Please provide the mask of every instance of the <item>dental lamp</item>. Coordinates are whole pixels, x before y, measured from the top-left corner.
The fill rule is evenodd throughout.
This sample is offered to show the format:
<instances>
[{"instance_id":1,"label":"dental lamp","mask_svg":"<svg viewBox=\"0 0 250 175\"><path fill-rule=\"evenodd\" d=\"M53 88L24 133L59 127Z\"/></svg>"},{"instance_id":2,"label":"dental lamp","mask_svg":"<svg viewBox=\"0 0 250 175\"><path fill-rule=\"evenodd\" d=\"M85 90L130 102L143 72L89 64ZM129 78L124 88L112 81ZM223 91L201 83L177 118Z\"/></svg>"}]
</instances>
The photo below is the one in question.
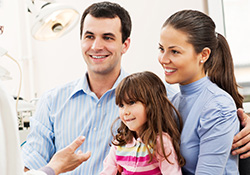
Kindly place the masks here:
<instances>
[{"instance_id":1,"label":"dental lamp","mask_svg":"<svg viewBox=\"0 0 250 175\"><path fill-rule=\"evenodd\" d=\"M58 38L64 35L70 31L77 23L79 18L79 14L77 10L67 5L63 4L49 2L43 3L39 10L38 11L35 3L34 0L29 0L30 4L29 2L28 8L29 12L34 13L35 17L34 23L33 23L31 31L33 37L38 40L50 40Z\"/></svg>"}]
</instances>

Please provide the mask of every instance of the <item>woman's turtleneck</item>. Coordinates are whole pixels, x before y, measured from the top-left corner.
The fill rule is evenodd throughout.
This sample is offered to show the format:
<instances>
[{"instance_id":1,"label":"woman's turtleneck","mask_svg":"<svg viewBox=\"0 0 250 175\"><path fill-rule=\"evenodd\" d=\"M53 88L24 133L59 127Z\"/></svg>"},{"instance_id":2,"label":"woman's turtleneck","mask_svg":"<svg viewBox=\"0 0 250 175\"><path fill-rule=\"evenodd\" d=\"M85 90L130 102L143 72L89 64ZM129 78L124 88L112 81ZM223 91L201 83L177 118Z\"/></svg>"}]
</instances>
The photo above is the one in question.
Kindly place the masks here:
<instances>
[{"instance_id":1,"label":"woman's turtleneck","mask_svg":"<svg viewBox=\"0 0 250 175\"><path fill-rule=\"evenodd\" d=\"M202 91L204 87L208 87L206 86L209 79L208 77L204 77L192 83L185 85L179 85L181 94L184 95L197 94L197 92Z\"/></svg>"}]
</instances>

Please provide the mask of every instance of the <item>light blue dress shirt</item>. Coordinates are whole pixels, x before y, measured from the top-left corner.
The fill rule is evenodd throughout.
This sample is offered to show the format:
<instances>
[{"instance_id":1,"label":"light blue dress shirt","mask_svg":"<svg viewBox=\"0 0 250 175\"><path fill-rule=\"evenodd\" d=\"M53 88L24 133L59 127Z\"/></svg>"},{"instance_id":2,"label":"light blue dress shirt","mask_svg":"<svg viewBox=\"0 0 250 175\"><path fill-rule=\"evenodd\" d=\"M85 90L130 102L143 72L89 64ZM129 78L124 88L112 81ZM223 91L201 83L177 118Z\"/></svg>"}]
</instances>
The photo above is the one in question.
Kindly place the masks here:
<instances>
[{"instance_id":1,"label":"light blue dress shirt","mask_svg":"<svg viewBox=\"0 0 250 175\"><path fill-rule=\"evenodd\" d=\"M115 104L115 89L118 84L127 74L122 70L120 75L112 88L108 91L99 99L97 97L89 88L86 74L83 78L47 92L39 101L34 117L31 118L31 129L26 142L22 148L23 157L25 166L31 169L38 169L47 164L55 152L62 149L68 145L79 136L82 135L86 137L85 143L78 148L84 152L89 150L92 153L90 159L71 172L65 174L76 174L97 175L102 169L103 161L109 151L109 144L112 138L110 129L112 123L118 116L118 109Z\"/></svg>"},{"instance_id":2,"label":"light blue dress shirt","mask_svg":"<svg viewBox=\"0 0 250 175\"><path fill-rule=\"evenodd\" d=\"M181 152L186 160L186 164L182 169L184 175L237 175L238 174L237 156L232 156L230 153L234 135L239 131L239 123L235 104L231 96L221 89L215 84L210 81L208 77L205 77L195 82L187 85L180 86L180 92L173 97L172 102L182 116L184 123L184 127L181 136Z\"/></svg>"},{"instance_id":3,"label":"light blue dress shirt","mask_svg":"<svg viewBox=\"0 0 250 175\"><path fill-rule=\"evenodd\" d=\"M92 153L90 159L77 168L73 171L65 174L97 175L103 169L103 160L109 152L112 137L111 134L111 125L118 116L118 108L115 103L115 89L121 80L128 75L128 74L121 70L121 74L111 89L107 91L99 100L96 96L90 89L88 83L86 74L83 78L65 85L49 91L41 97L37 106L36 113L31 119L31 129L26 142L22 148L22 154L25 166L31 169L38 169L46 165L54 154L68 145L79 136L82 135L86 137L85 143L78 148L84 152L89 150ZM169 96L173 94L174 90L166 84Z\"/></svg>"}]
</instances>

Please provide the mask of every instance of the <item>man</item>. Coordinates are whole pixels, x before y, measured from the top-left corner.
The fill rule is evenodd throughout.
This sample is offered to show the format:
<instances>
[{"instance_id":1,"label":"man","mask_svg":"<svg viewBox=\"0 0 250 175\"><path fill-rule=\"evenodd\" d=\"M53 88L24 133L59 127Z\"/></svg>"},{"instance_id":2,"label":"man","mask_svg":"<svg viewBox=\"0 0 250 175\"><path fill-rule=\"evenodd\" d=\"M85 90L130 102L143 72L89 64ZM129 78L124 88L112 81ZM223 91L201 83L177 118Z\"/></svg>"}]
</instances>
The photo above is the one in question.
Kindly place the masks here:
<instances>
[{"instance_id":1,"label":"man","mask_svg":"<svg viewBox=\"0 0 250 175\"><path fill-rule=\"evenodd\" d=\"M112 138L110 130L112 122L118 117L118 108L115 104L115 89L118 83L127 75L121 67L121 59L128 49L130 44L131 20L127 11L117 4L108 2L102 2L93 4L84 11L81 21L81 28L80 32L82 53L87 66L88 72L80 79L70 83L62 87L54 89L48 92L41 98L37 108L35 116L31 120L31 130L26 143L23 147L23 155L25 167L37 169L45 165L57 151L70 144L74 139L80 135L86 136L86 140L80 148L84 152L91 151L91 157L82 165L69 174L80 174L97 175L102 169L103 165L103 161L109 151L109 144Z\"/></svg>"},{"instance_id":2,"label":"man","mask_svg":"<svg viewBox=\"0 0 250 175\"><path fill-rule=\"evenodd\" d=\"M82 53L88 68L86 75L79 80L70 83L62 87L50 91L41 98L37 108L35 116L31 120L31 130L26 143L23 147L23 156L25 166L29 169L37 169L45 165L51 158L55 152L70 144L74 139L80 135L86 136L86 140L80 148L84 153L88 149L92 154L88 161L73 171L72 174L80 174L97 175L102 169L102 163L109 151L109 144L112 138L110 130L112 122L118 117L118 109L115 105L115 89L117 85L127 74L121 68L121 57L127 50L130 44L131 20L128 12L117 4L106 2L94 4L87 8L82 16L81 25L81 43Z\"/></svg>"}]
</instances>

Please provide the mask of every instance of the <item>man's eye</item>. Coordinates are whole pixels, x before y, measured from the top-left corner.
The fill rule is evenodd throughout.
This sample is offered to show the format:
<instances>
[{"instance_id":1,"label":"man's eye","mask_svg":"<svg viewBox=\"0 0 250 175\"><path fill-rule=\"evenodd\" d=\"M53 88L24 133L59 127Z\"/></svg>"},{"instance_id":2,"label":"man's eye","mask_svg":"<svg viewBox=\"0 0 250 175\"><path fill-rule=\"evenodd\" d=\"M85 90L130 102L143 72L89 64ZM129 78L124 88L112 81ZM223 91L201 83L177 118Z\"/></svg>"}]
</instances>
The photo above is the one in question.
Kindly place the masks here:
<instances>
[{"instance_id":1,"label":"man's eye","mask_svg":"<svg viewBox=\"0 0 250 175\"><path fill-rule=\"evenodd\" d=\"M108 37L104 37L105 40L113 40L113 38L106 36Z\"/></svg>"},{"instance_id":2,"label":"man's eye","mask_svg":"<svg viewBox=\"0 0 250 175\"><path fill-rule=\"evenodd\" d=\"M94 37L90 35L86 35L85 38L88 39L92 39Z\"/></svg>"}]
</instances>

